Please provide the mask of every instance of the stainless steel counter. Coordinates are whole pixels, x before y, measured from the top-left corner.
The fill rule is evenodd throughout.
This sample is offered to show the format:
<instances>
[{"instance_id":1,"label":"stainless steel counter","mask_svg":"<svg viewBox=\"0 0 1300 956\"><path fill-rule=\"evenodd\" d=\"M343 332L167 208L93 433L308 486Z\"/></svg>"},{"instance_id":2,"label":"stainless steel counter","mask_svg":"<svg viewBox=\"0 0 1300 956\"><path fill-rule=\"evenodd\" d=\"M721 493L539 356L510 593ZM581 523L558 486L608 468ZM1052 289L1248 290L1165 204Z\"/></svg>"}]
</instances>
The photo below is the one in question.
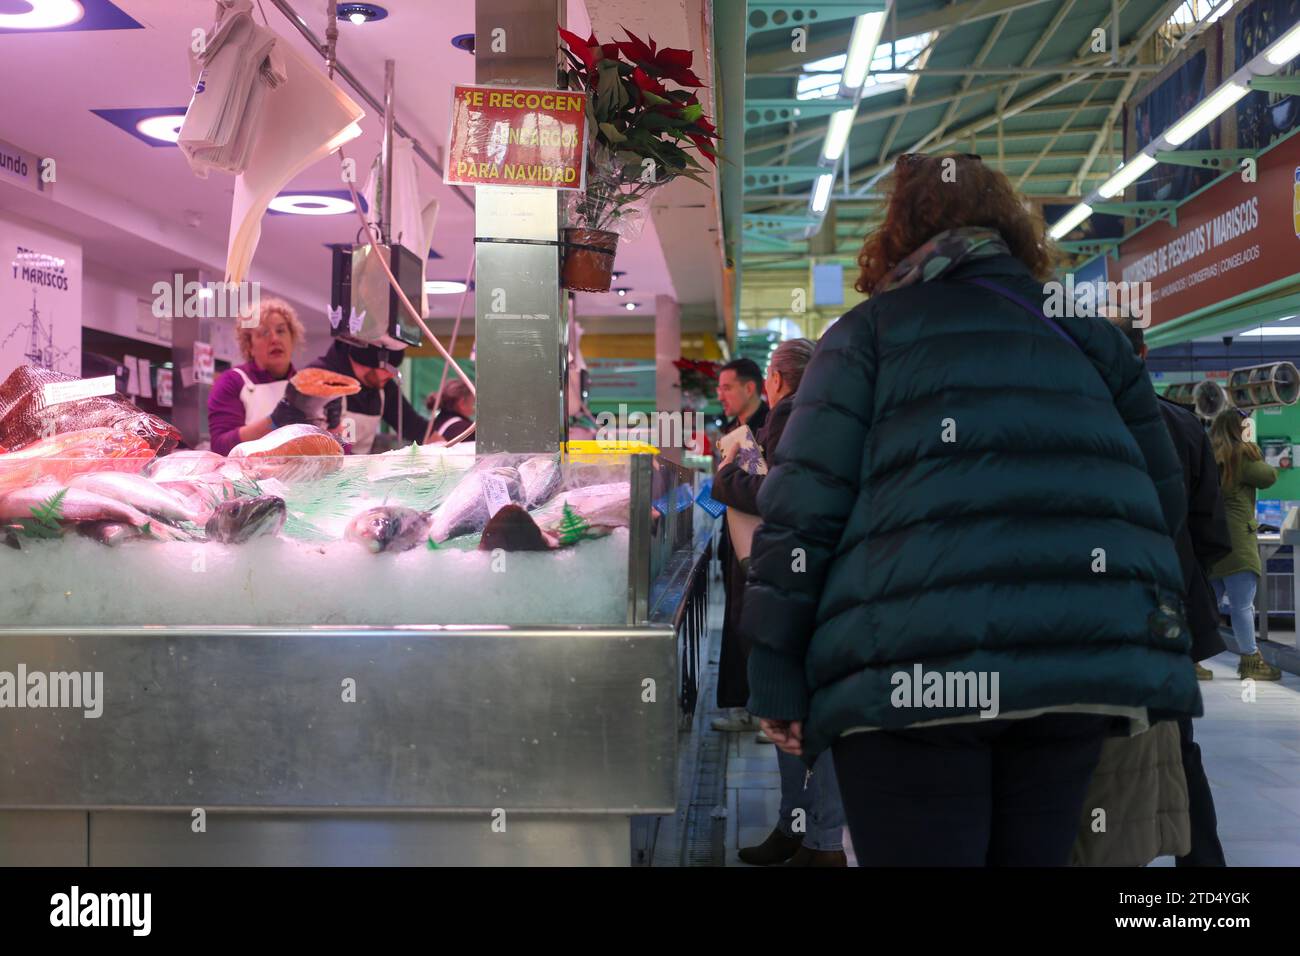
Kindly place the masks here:
<instances>
[{"instance_id":1,"label":"stainless steel counter","mask_svg":"<svg viewBox=\"0 0 1300 956\"><path fill-rule=\"evenodd\" d=\"M632 545L643 558L631 561L628 626L616 628L523 628L445 625L361 628L125 627L103 629L0 627L0 672L102 674L102 714L87 717L83 708L0 706L0 865L98 865L573 864L628 865L632 816L669 813L675 809L678 712L693 703L679 665L679 642L696 616L692 566L704 558L688 512L667 507L684 475L642 455L634 477Z\"/></svg>"},{"instance_id":2,"label":"stainless steel counter","mask_svg":"<svg viewBox=\"0 0 1300 956\"><path fill-rule=\"evenodd\" d=\"M0 862L12 863L25 810L74 810L45 840L46 851L91 829L87 860L96 858L96 839L111 840L115 862L159 860L149 854L159 826L190 836L198 861L219 848L189 830L194 809L210 813L208 833L230 829L213 821L229 811L266 818L282 821L275 829L308 856L279 862L309 862L330 851L302 835L319 829L317 840L390 840L381 822L371 818L361 829L338 826L339 814L411 814L494 839L493 817L533 834L574 816L623 817L633 814L672 811L675 799L676 639L671 628L560 631L426 628L269 631L237 629L0 632L0 670L101 672L103 683L102 715L87 718L81 710L0 708L0 738L5 744L0 780ZM418 825L392 819L393 836ZM100 810L119 811L108 830ZM129 849L137 825L142 845ZM446 861L431 849L424 862Z\"/></svg>"}]
</instances>

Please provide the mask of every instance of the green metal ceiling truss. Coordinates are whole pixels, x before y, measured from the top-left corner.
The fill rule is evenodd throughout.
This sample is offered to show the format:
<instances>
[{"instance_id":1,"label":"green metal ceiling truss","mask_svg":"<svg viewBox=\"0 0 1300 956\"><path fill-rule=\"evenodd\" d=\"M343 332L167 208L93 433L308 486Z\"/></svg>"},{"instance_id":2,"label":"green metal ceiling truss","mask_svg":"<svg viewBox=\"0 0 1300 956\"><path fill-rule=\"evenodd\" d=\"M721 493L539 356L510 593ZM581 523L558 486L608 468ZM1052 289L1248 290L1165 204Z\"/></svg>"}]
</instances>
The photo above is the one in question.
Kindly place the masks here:
<instances>
[{"instance_id":1,"label":"green metal ceiling truss","mask_svg":"<svg viewBox=\"0 0 1300 956\"><path fill-rule=\"evenodd\" d=\"M853 17L876 10L884 9L884 0L823 0L817 3L791 3L786 0L749 0L746 27L747 39L755 34L778 29L791 30L798 27L813 28L822 24Z\"/></svg>"},{"instance_id":2,"label":"green metal ceiling truss","mask_svg":"<svg viewBox=\"0 0 1300 956\"><path fill-rule=\"evenodd\" d=\"M1122 156L1123 106L1185 42L1164 27L1175 5L1168 0L975 0L893 0L882 41L934 32L927 62L910 89L891 89L862 99L846 153L849 168L831 200L838 212L834 261L841 245L857 245L883 212L875 185L900 153L915 151L980 152L986 162L1002 169L1022 191L1043 203L1073 204L1118 165ZM813 3L750 0L743 10L746 66L744 109L732 122L745 132L738 159L743 173L731 183L729 232L742 240L737 260L747 269L806 268L811 257L806 236L816 224L815 217L803 215L814 180L825 170L817 165L829 115L852 104L841 99L794 99L801 66L847 51L855 16L886 7L883 0L835 0ZM1246 157L1231 151L1179 151L1160 160L1226 171ZM1095 28L1112 37L1111 14L1118 9L1120 45L1112 62L1091 52L1090 44ZM1176 216L1176 211L1156 203L1113 205L1122 214L1143 221ZM1300 78L1276 76L1254 84L1261 89L1298 92ZM807 50L792 50L793 29L806 26ZM735 43L741 28L738 13L732 29L719 42ZM847 202L842 181L849 181L853 200ZM1111 251L1104 242L1095 251Z\"/></svg>"}]
</instances>

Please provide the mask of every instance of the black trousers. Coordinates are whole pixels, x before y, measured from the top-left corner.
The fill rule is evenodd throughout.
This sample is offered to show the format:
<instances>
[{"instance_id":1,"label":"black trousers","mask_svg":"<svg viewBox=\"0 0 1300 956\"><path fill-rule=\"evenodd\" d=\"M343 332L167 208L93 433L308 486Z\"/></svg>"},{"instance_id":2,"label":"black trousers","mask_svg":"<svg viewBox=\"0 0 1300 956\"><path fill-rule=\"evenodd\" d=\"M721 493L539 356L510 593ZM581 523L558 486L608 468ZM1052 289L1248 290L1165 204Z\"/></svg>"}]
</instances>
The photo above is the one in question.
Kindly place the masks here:
<instances>
[{"instance_id":1,"label":"black trousers","mask_svg":"<svg viewBox=\"0 0 1300 956\"><path fill-rule=\"evenodd\" d=\"M834 762L854 849L860 866L1068 866L1088 787L1111 719L1087 714L1049 714L1023 720L994 720L891 731L858 732L841 737L833 744Z\"/></svg>"},{"instance_id":2,"label":"black trousers","mask_svg":"<svg viewBox=\"0 0 1300 956\"><path fill-rule=\"evenodd\" d=\"M1210 786L1203 767L1199 747L1194 741L1192 718L1181 718L1179 722L1182 761L1188 789L1191 838L1191 848L1187 855L1175 858L1178 867L1226 867L1225 857L1217 833L1217 817Z\"/></svg>"},{"instance_id":3,"label":"black trousers","mask_svg":"<svg viewBox=\"0 0 1300 956\"><path fill-rule=\"evenodd\" d=\"M749 563L739 561L732 550L728 552L723 568L725 600L717 689L717 706L722 708L746 706L749 697L748 664L750 644L740 629L740 621L743 604L744 585Z\"/></svg>"}]
</instances>

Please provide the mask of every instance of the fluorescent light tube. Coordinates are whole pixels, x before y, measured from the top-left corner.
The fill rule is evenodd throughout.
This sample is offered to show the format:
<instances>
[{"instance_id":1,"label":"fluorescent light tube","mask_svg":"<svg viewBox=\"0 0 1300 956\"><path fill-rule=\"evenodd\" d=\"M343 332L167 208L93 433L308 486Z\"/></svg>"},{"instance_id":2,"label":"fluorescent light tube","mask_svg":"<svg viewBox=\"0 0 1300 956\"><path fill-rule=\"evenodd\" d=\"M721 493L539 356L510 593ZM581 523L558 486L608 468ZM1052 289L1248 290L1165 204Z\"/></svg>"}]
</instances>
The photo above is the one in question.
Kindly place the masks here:
<instances>
[{"instance_id":1,"label":"fluorescent light tube","mask_svg":"<svg viewBox=\"0 0 1300 956\"><path fill-rule=\"evenodd\" d=\"M823 158L829 161L837 161L843 153L848 138L851 131L856 109L850 108L841 110L833 114L829 123L823 150Z\"/></svg>"},{"instance_id":2,"label":"fluorescent light tube","mask_svg":"<svg viewBox=\"0 0 1300 956\"><path fill-rule=\"evenodd\" d=\"M842 76L842 83L847 89L855 91L863 85L881 35L885 20L885 11L872 12L857 17L852 33L845 66Z\"/></svg>"},{"instance_id":3,"label":"fluorescent light tube","mask_svg":"<svg viewBox=\"0 0 1300 956\"><path fill-rule=\"evenodd\" d=\"M1123 164L1115 173L1098 188L1098 194L1102 197L1108 199L1120 194L1147 171L1156 165L1156 159L1148 154L1143 153L1136 156L1127 163Z\"/></svg>"},{"instance_id":4,"label":"fluorescent light tube","mask_svg":"<svg viewBox=\"0 0 1300 956\"><path fill-rule=\"evenodd\" d=\"M827 206L834 177L834 172L829 172L819 176L816 182L812 199L812 210L817 213L824 212Z\"/></svg>"},{"instance_id":5,"label":"fluorescent light tube","mask_svg":"<svg viewBox=\"0 0 1300 956\"><path fill-rule=\"evenodd\" d=\"M1274 66L1280 67L1288 63L1300 53L1300 24L1297 24L1267 48L1264 55L1266 60Z\"/></svg>"},{"instance_id":6,"label":"fluorescent light tube","mask_svg":"<svg viewBox=\"0 0 1300 956\"><path fill-rule=\"evenodd\" d=\"M1081 203L1072 209L1048 230L1050 237L1054 240L1059 240L1069 233L1092 214L1093 210L1089 204Z\"/></svg>"},{"instance_id":7,"label":"fluorescent light tube","mask_svg":"<svg viewBox=\"0 0 1300 956\"><path fill-rule=\"evenodd\" d=\"M1164 139L1172 146L1180 146L1192 137L1249 92L1249 88L1235 81L1228 80L1165 132Z\"/></svg>"}]
</instances>

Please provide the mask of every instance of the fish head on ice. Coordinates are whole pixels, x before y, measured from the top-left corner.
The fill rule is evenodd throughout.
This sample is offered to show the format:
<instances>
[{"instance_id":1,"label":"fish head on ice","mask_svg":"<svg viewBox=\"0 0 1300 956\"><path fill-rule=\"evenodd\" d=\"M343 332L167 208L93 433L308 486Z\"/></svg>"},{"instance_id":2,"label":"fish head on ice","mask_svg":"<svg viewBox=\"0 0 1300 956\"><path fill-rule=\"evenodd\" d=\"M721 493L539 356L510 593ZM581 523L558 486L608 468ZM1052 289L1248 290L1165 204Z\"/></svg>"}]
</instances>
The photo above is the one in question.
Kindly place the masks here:
<instances>
[{"instance_id":1,"label":"fish head on ice","mask_svg":"<svg viewBox=\"0 0 1300 956\"><path fill-rule=\"evenodd\" d=\"M238 498L222 502L217 506L208 520L206 530L209 538L227 543L240 543L255 536L275 534L283 527L287 513L284 499L277 496L264 495L260 496Z\"/></svg>"},{"instance_id":2,"label":"fish head on ice","mask_svg":"<svg viewBox=\"0 0 1300 956\"><path fill-rule=\"evenodd\" d=\"M363 546L373 553L388 551L405 551L423 542L428 535L432 514L398 506L380 506L368 510L350 521L346 534L348 539Z\"/></svg>"}]
</instances>

